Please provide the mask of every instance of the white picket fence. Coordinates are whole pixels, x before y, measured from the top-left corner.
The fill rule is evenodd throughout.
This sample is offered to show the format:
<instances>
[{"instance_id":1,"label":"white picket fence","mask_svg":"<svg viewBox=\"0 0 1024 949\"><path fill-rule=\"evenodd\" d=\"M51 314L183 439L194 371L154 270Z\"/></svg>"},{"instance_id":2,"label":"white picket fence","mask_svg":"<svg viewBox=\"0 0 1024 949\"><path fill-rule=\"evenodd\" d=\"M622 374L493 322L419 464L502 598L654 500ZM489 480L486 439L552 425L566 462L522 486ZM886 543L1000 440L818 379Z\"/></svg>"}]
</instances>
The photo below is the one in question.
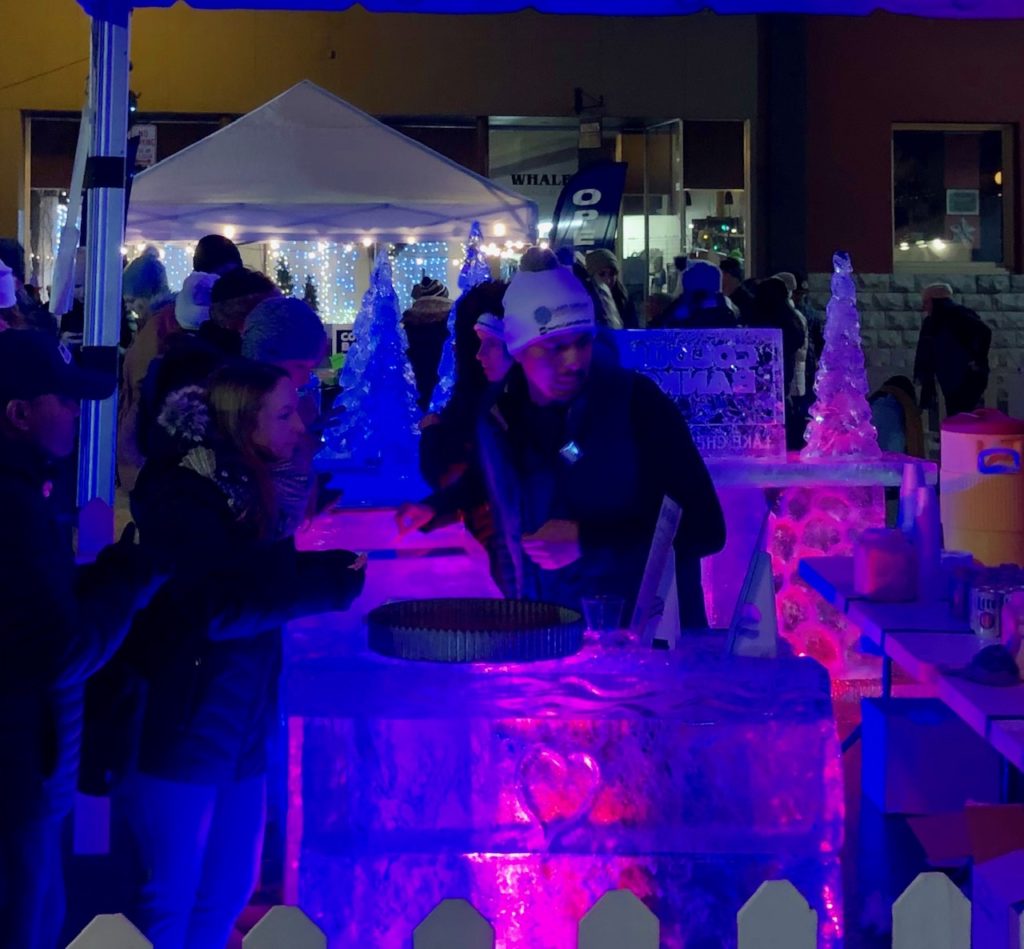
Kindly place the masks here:
<instances>
[{"instance_id":1,"label":"white picket fence","mask_svg":"<svg viewBox=\"0 0 1024 949\"><path fill-rule=\"evenodd\" d=\"M893 905L893 949L971 949L971 904L945 874L932 872L920 874ZM737 914L738 949L817 949L818 915L789 881L765 882ZM579 922L577 949L659 949L659 922L652 912L629 890L617 890L606 893ZM492 926L470 903L459 898L442 901L412 933L413 949L494 949L495 938ZM243 949L326 949L326 935L296 907L279 906L271 909L243 939ZM67 949L151 949L151 943L122 915L96 916ZM973 949L997 949L1024 945L1024 911L1003 946L977 946Z\"/></svg>"}]
</instances>

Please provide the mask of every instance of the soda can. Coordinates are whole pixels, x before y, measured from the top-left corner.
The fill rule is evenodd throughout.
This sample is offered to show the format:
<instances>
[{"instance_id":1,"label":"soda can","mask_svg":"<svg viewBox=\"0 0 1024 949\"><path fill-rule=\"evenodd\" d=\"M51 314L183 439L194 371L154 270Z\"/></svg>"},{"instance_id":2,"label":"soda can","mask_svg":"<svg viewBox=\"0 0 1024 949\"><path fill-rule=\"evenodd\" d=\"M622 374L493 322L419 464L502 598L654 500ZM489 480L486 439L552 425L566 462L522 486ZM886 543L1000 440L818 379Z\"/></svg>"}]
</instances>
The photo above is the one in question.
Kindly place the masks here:
<instances>
[{"instance_id":1,"label":"soda can","mask_svg":"<svg viewBox=\"0 0 1024 949\"><path fill-rule=\"evenodd\" d=\"M971 600L970 625L973 633L982 639L999 641L1001 637L1001 613L1003 601L1005 597L1004 591L1000 588L988 586L979 586L972 589Z\"/></svg>"}]
</instances>

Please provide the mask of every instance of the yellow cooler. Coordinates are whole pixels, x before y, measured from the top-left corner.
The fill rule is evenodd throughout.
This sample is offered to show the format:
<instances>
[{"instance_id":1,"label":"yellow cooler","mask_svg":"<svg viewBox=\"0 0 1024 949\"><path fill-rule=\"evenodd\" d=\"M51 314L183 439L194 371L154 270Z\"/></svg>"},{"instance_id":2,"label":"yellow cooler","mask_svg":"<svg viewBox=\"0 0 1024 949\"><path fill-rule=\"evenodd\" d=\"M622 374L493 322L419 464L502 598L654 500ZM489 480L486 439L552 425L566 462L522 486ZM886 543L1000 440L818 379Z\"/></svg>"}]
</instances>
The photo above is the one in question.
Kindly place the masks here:
<instances>
[{"instance_id":1,"label":"yellow cooler","mask_svg":"<svg viewBox=\"0 0 1024 949\"><path fill-rule=\"evenodd\" d=\"M998 410L980 409L975 412L956 415L946 420L941 427L940 503L945 549L971 551L979 560L988 565L1007 563L1024 564L1024 473L1021 466L1024 449L1024 420L1010 418Z\"/></svg>"}]
</instances>

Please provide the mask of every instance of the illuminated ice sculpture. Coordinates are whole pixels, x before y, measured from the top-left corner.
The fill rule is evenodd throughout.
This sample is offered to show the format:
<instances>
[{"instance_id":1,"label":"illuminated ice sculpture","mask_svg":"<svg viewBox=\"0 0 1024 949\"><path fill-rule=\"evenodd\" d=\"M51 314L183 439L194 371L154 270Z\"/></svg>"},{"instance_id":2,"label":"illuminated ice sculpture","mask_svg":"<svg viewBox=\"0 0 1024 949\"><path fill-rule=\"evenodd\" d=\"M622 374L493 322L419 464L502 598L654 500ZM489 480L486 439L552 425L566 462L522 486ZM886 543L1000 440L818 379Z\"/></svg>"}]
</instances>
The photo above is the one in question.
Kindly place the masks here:
<instances>
[{"instance_id":1,"label":"illuminated ice sculpture","mask_svg":"<svg viewBox=\"0 0 1024 949\"><path fill-rule=\"evenodd\" d=\"M573 658L524 665L466 666L405 662L371 655L351 637L334 637L338 647L329 662L292 672L290 827L287 894L326 931L330 947L408 945L411 930L443 897L466 897L494 925L497 946L518 949L574 946L577 922L606 890L627 887L646 903L661 921L661 946L676 949L697 945L736 946L736 912L765 879L787 878L806 894L819 915L820 947L841 945L839 856L843 821L842 775L827 673L813 660L726 658L723 641L688 640L675 652L590 645Z\"/></svg>"},{"instance_id":2,"label":"illuminated ice sculpture","mask_svg":"<svg viewBox=\"0 0 1024 949\"><path fill-rule=\"evenodd\" d=\"M770 547L779 588L777 600L780 630L799 653L811 655L826 665L837 679L873 677L878 661L865 656L858 649L859 631L840 613L826 604L796 575L800 558L827 555L849 555L863 529L885 526L883 487L864 482L857 463L869 463L883 456L871 418L852 263L848 255L839 251L833 258L832 295L827 307L824 347L815 382L816 400L812 407L801 460L848 468L851 483L787 488L777 503Z\"/></svg>"},{"instance_id":3,"label":"illuminated ice sculpture","mask_svg":"<svg viewBox=\"0 0 1024 949\"><path fill-rule=\"evenodd\" d=\"M415 381L407 353L409 343L401 323L401 311L392 281L390 260L383 249L377 256L370 282L354 325L354 338L338 381L342 391L334 404L324 435L325 447L317 461L321 467L335 472L337 482L352 503L398 503L420 492L417 473L418 435Z\"/></svg>"},{"instance_id":4,"label":"illuminated ice sculpture","mask_svg":"<svg viewBox=\"0 0 1024 949\"><path fill-rule=\"evenodd\" d=\"M804 458L839 457L878 458L881 453L868 402L868 385L861 339L852 263L848 254L838 251L833 257L832 295L826 309L825 342L814 384L816 400L812 406L806 433L806 444L801 453Z\"/></svg>"},{"instance_id":5,"label":"illuminated ice sculpture","mask_svg":"<svg viewBox=\"0 0 1024 949\"><path fill-rule=\"evenodd\" d=\"M464 258L458 279L458 285L460 296L479 284L491 279L491 273L482 249L483 235L479 222L473 221L464 249ZM447 324L448 334L443 347L438 369L439 379L431 398L430 413L439 413L450 399L455 380L455 360L454 351L456 302L450 309Z\"/></svg>"}]
</instances>

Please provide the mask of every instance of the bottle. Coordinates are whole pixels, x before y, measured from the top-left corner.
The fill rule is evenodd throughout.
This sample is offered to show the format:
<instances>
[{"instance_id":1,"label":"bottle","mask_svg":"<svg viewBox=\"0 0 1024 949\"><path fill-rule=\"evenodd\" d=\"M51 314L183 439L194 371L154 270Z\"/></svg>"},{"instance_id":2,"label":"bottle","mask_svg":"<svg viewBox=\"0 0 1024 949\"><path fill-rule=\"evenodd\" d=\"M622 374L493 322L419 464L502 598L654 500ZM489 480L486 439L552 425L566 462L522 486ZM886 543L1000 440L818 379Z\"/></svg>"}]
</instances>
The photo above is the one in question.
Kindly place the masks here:
<instances>
[{"instance_id":1,"label":"bottle","mask_svg":"<svg viewBox=\"0 0 1024 949\"><path fill-rule=\"evenodd\" d=\"M926 486L923 467L920 462L905 462L903 468L899 499L898 527L907 534L913 534L917 513L917 505L918 501L917 490Z\"/></svg>"},{"instance_id":2,"label":"bottle","mask_svg":"<svg viewBox=\"0 0 1024 949\"><path fill-rule=\"evenodd\" d=\"M941 594L941 572L942 531L938 503L933 489L923 486L914 490L914 514L912 537L918 554L918 595L920 599L938 598Z\"/></svg>"}]
</instances>

